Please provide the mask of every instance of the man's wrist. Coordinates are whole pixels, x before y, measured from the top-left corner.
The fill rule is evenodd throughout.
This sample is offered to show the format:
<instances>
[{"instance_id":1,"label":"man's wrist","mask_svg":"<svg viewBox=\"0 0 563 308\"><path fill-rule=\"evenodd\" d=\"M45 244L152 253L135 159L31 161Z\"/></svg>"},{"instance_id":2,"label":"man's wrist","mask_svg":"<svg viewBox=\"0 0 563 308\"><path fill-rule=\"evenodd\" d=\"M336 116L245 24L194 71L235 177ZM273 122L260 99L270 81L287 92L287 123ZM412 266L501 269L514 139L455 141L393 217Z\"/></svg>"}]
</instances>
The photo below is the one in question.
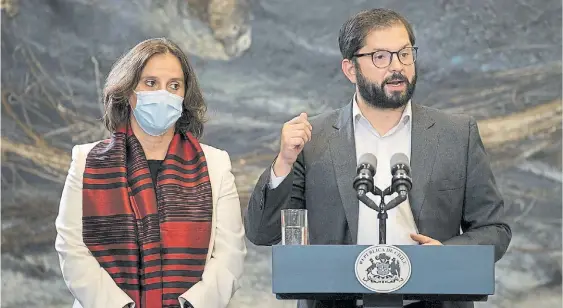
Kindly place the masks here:
<instances>
[{"instance_id":1,"label":"man's wrist","mask_svg":"<svg viewBox=\"0 0 563 308\"><path fill-rule=\"evenodd\" d=\"M273 172L276 177L285 177L291 172L293 165L286 162L278 156L276 158L272 167Z\"/></svg>"}]
</instances>

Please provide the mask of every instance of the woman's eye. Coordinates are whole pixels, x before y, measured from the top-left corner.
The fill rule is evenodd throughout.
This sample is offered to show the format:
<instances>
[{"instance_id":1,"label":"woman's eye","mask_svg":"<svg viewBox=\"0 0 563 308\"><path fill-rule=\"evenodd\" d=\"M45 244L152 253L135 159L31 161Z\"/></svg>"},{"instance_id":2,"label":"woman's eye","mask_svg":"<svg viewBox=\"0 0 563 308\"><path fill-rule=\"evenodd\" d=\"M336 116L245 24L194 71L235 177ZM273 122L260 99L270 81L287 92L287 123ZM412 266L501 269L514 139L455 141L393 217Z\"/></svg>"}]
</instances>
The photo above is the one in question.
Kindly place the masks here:
<instances>
[{"instance_id":1,"label":"woman's eye","mask_svg":"<svg viewBox=\"0 0 563 308\"><path fill-rule=\"evenodd\" d=\"M146 80L145 83L148 87L153 87L155 85L155 81L153 80Z\"/></svg>"},{"instance_id":2,"label":"woman's eye","mask_svg":"<svg viewBox=\"0 0 563 308\"><path fill-rule=\"evenodd\" d=\"M171 84L170 87L174 90L178 90L180 88L179 84L175 83Z\"/></svg>"}]
</instances>

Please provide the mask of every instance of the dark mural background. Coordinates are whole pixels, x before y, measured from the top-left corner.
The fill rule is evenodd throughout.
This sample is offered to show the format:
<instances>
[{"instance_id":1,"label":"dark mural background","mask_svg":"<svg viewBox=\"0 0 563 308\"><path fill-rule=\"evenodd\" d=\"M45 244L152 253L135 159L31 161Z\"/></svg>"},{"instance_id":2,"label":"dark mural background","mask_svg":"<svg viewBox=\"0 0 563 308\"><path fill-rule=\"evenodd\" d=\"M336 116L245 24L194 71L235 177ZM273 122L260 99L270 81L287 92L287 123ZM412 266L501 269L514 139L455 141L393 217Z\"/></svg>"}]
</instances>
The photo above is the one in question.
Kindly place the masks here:
<instances>
[{"instance_id":1,"label":"dark mural background","mask_svg":"<svg viewBox=\"0 0 563 308\"><path fill-rule=\"evenodd\" d=\"M111 65L120 54L145 38L168 35L190 54L209 106L204 142L226 150L231 154L242 205L246 206L249 194L257 177L273 158L278 146L278 136L282 123L303 111L312 115L345 105L351 97L353 89L340 70L337 32L344 20L360 9L378 6L396 9L410 20L415 28L419 50L419 80L415 98L416 102L450 111L467 113L476 117L501 190L504 196L513 230L513 239L507 254L496 266L496 294L478 307L561 307L561 222L562 212L561 161L562 72L561 33L561 0L533 1L529 0L461 1L435 0L416 1L262 0L196 0L180 1L118 0L3 0L1 4L2 110L2 234L2 307L20 307L36 304L46 307L70 307L72 298L62 279L54 246L54 224L63 183L69 166L71 145L102 139L105 135L100 123L100 91ZM270 248L249 244L243 286L233 299L231 307L293 307L295 303L276 301L271 293Z\"/></svg>"}]
</instances>

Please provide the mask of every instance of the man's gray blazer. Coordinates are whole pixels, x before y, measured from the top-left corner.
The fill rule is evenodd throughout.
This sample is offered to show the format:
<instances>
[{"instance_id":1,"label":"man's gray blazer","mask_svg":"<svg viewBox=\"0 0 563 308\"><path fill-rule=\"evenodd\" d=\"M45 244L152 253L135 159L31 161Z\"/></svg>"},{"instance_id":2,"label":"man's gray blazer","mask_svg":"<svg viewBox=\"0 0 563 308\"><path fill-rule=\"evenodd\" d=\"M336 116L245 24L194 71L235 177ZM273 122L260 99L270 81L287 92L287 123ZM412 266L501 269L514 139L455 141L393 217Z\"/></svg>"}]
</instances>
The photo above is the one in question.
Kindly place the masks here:
<instances>
[{"instance_id":1,"label":"man's gray blazer","mask_svg":"<svg viewBox=\"0 0 563 308\"><path fill-rule=\"evenodd\" d=\"M495 245L495 261L499 260L507 250L511 237L511 229L504 220L504 203L496 184L475 120L468 116L447 114L438 110L412 103L411 172L413 185L409 195L409 201L419 233L433 238L445 244ZM352 182L356 174L357 163L352 118L352 102L343 108L309 118L313 128L311 141L307 143L293 166L293 170L276 189L270 190L268 184L270 180L270 168L266 169L260 177L251 196L244 223L248 240L257 245L274 245L281 240L280 210L287 208L304 208L308 210L310 244L355 244L357 238L359 205ZM355 307L352 302L345 303L301 301L298 307ZM428 303L426 307L473 307L472 303Z\"/></svg>"}]
</instances>

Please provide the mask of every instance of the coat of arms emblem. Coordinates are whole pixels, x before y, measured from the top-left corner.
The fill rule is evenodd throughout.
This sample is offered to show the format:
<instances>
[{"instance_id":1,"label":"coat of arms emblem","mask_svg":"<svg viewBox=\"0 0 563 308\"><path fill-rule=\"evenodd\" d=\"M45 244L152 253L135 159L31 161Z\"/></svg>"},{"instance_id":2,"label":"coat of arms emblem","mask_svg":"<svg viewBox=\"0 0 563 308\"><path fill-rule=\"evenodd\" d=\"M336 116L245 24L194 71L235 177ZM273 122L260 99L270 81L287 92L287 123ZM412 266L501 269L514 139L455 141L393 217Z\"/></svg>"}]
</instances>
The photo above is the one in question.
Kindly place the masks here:
<instances>
[{"instance_id":1,"label":"coat of arms emblem","mask_svg":"<svg viewBox=\"0 0 563 308\"><path fill-rule=\"evenodd\" d=\"M357 258L355 267L357 279L362 285L371 290L382 293L391 292L401 288L407 282L410 277L411 271L411 265L408 256L401 250L395 246L387 245L377 245L366 248Z\"/></svg>"}]
</instances>

